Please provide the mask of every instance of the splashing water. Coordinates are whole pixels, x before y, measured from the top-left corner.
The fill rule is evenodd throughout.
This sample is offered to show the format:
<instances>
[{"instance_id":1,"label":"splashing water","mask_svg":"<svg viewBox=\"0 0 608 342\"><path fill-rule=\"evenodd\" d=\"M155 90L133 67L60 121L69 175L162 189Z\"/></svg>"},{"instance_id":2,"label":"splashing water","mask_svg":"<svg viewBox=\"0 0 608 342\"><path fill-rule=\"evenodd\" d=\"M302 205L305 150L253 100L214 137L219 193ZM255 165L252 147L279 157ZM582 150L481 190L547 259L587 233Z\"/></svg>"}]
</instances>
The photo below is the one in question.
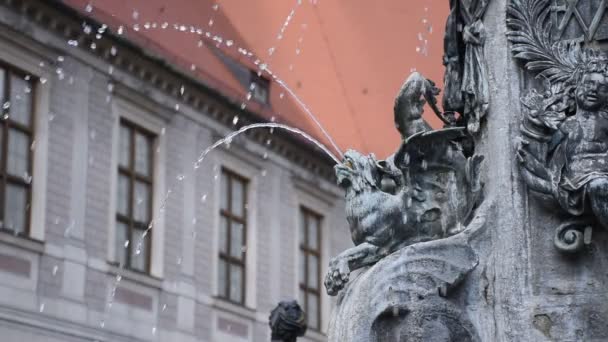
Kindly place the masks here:
<instances>
[{"instance_id":1,"label":"splashing water","mask_svg":"<svg viewBox=\"0 0 608 342\"><path fill-rule=\"evenodd\" d=\"M286 83L275 75L270 69L266 68L266 70L273 78L284 90L290 94L290 95L296 102L304 111L320 130L330 143L333 149L338 153L341 158L344 156L341 150L323 126L309 108L295 93ZM335 160L337 158L331 157Z\"/></svg>"},{"instance_id":2,"label":"splashing water","mask_svg":"<svg viewBox=\"0 0 608 342\"><path fill-rule=\"evenodd\" d=\"M265 128L276 128L281 129L300 135L317 146L330 157L331 157L336 164L340 164L340 160L324 145L302 130L282 124L276 123L258 123L241 127L238 131L233 132L227 135L223 138L217 141L202 152L195 164L195 168L198 168L205 158L211 151L225 143L232 141L233 138L252 129Z\"/></svg>"}]
</instances>

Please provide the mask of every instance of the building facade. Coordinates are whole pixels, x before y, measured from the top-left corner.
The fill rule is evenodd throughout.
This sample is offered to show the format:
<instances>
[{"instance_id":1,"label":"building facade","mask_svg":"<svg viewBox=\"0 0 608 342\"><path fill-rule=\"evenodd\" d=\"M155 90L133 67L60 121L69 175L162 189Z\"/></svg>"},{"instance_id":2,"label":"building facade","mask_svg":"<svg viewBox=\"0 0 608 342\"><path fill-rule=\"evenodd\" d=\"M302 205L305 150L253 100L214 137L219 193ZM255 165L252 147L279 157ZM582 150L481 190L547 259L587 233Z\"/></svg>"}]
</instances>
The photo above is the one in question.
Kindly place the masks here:
<instances>
[{"instance_id":1,"label":"building facade","mask_svg":"<svg viewBox=\"0 0 608 342\"><path fill-rule=\"evenodd\" d=\"M242 66L259 88L251 101L257 102L245 110L227 96L129 41L109 32L108 26L87 19L58 1L0 0L0 86L3 104L0 133L0 329L1 341L269 341L268 313L280 300L297 298L307 311L310 328L304 341L324 341L331 305L321 283L329 258L350 245L341 190L335 186L331 160L297 137L268 129L251 131L203 156L202 151L222 137L247 124L267 121L263 113L273 110L267 99L275 84L255 78L255 71Z\"/></svg>"}]
</instances>

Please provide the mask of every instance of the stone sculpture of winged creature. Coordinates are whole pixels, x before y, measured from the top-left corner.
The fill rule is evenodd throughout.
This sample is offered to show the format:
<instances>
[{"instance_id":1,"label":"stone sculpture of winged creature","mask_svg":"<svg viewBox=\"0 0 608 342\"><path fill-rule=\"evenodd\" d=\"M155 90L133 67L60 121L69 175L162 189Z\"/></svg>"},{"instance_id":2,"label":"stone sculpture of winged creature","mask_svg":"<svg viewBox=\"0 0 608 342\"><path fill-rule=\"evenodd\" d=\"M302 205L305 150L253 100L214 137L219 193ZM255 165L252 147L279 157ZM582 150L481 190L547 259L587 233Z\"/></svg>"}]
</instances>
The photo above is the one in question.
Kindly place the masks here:
<instances>
[{"instance_id":1,"label":"stone sculpture of winged creature","mask_svg":"<svg viewBox=\"0 0 608 342\"><path fill-rule=\"evenodd\" d=\"M509 8L508 33L514 57L524 62L525 68L534 73L544 80L543 91L532 90L522 98L524 113L521 127L524 138L518 149L517 157L521 165L521 174L529 188L558 205L573 218L557 228L555 236L555 246L566 253L578 251L591 240L591 227L597 225L608 228L608 57L601 52L586 48L577 42L554 41L550 17L551 0L513 0Z\"/></svg>"},{"instance_id":2,"label":"stone sculpture of winged creature","mask_svg":"<svg viewBox=\"0 0 608 342\"><path fill-rule=\"evenodd\" d=\"M479 197L481 186L479 182L479 168L483 157L473 155L468 146L468 138L465 128L450 128L434 132L421 116L426 102L437 111L435 98L439 91L431 81L414 72L406 81L395 101L395 123L404 140L398 152L384 161L378 161L373 155L365 156L355 151L347 151L343 163L335 167L338 183L346 191L346 215L355 247L347 250L330 261L329 270L324 281L328 294L335 295L348 283L352 271L373 264L392 253L404 247L415 243L443 238L458 232L467 219Z\"/></svg>"}]
</instances>

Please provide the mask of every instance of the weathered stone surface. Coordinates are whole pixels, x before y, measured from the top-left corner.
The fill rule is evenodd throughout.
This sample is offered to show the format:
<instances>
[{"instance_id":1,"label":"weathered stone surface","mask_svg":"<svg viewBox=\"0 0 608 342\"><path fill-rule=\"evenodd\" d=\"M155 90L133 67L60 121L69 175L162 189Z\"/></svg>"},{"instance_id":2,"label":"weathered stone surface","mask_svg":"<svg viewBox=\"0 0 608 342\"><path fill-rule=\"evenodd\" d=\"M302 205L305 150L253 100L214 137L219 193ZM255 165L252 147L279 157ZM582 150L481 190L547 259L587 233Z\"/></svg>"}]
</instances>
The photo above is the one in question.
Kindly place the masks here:
<instances>
[{"instance_id":1,"label":"weathered stone surface","mask_svg":"<svg viewBox=\"0 0 608 342\"><path fill-rule=\"evenodd\" d=\"M478 214L465 231L449 238L419 243L405 247L384 258L373 266L362 269L340 295L330 324L329 341L480 341L477 333L453 292L478 264L478 256L470 245L470 240L478 235L484 227L490 204L479 209Z\"/></svg>"}]
</instances>

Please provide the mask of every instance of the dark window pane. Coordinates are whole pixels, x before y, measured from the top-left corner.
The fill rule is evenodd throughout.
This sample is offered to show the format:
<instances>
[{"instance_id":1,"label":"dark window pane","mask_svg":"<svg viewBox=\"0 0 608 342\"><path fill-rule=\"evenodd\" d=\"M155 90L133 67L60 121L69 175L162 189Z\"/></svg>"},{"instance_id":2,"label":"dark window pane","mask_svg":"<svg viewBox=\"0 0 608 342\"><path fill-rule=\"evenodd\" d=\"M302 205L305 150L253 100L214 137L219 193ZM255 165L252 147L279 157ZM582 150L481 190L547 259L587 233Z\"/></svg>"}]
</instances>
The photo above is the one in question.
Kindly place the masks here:
<instances>
[{"instance_id":1,"label":"dark window pane","mask_svg":"<svg viewBox=\"0 0 608 342\"><path fill-rule=\"evenodd\" d=\"M129 248L130 243L128 233L128 226L125 224L117 221L116 226L116 240L115 238L116 261L121 265L126 265L126 259Z\"/></svg>"},{"instance_id":2,"label":"dark window pane","mask_svg":"<svg viewBox=\"0 0 608 342\"><path fill-rule=\"evenodd\" d=\"M136 151L135 156L135 171L139 174L146 176L151 176L151 163L150 159L151 147L150 139L146 136L142 134L138 133L135 136Z\"/></svg>"},{"instance_id":3,"label":"dark window pane","mask_svg":"<svg viewBox=\"0 0 608 342\"><path fill-rule=\"evenodd\" d=\"M308 284L307 284L309 288L316 289L318 288L318 264L319 262L317 257L313 255L309 255L308 258Z\"/></svg>"},{"instance_id":4,"label":"dark window pane","mask_svg":"<svg viewBox=\"0 0 608 342\"><path fill-rule=\"evenodd\" d=\"M117 212L122 215L127 216L129 215L129 207L130 179L123 175L119 175L118 179L117 190L117 197L116 201L117 205Z\"/></svg>"},{"instance_id":5,"label":"dark window pane","mask_svg":"<svg viewBox=\"0 0 608 342\"><path fill-rule=\"evenodd\" d=\"M131 130L128 126L121 125L120 130L119 158L119 164L124 167L129 168L130 166L131 144Z\"/></svg>"},{"instance_id":6,"label":"dark window pane","mask_svg":"<svg viewBox=\"0 0 608 342\"><path fill-rule=\"evenodd\" d=\"M221 209L229 211L230 210L228 201L229 195L229 178L227 174L223 172L222 171L221 180L220 201Z\"/></svg>"},{"instance_id":7,"label":"dark window pane","mask_svg":"<svg viewBox=\"0 0 608 342\"><path fill-rule=\"evenodd\" d=\"M314 295L309 293L307 297L308 323L309 327L313 328L318 330L320 328L319 319L319 313L318 298Z\"/></svg>"},{"instance_id":8,"label":"dark window pane","mask_svg":"<svg viewBox=\"0 0 608 342\"><path fill-rule=\"evenodd\" d=\"M226 287L227 265L225 261L221 259L219 260L218 271L218 295L224 298L228 296L226 289Z\"/></svg>"},{"instance_id":9,"label":"dark window pane","mask_svg":"<svg viewBox=\"0 0 608 342\"><path fill-rule=\"evenodd\" d=\"M131 258L131 268L138 271L145 272L147 271L147 261L149 256L148 245L148 239L150 239L150 234L147 234L144 239L143 233L144 235L145 230L136 229L132 229L131 239L130 243L132 244L131 251L132 251Z\"/></svg>"},{"instance_id":10,"label":"dark window pane","mask_svg":"<svg viewBox=\"0 0 608 342\"><path fill-rule=\"evenodd\" d=\"M24 233L26 230L27 204L27 188L17 185L7 184L5 196L5 222L4 227L17 233Z\"/></svg>"},{"instance_id":11,"label":"dark window pane","mask_svg":"<svg viewBox=\"0 0 608 342\"><path fill-rule=\"evenodd\" d=\"M307 246L306 236L305 232L307 228L306 216L306 212L301 212L300 215L299 234L299 241L301 245L306 246Z\"/></svg>"},{"instance_id":12,"label":"dark window pane","mask_svg":"<svg viewBox=\"0 0 608 342\"><path fill-rule=\"evenodd\" d=\"M306 298L307 296L305 291L301 289L299 291L299 295L298 302L301 303L302 308L307 314L306 302Z\"/></svg>"},{"instance_id":13,"label":"dark window pane","mask_svg":"<svg viewBox=\"0 0 608 342\"><path fill-rule=\"evenodd\" d=\"M305 284L306 280L306 254L304 253L300 253L299 258L299 265L298 270L299 268L299 283L304 284Z\"/></svg>"},{"instance_id":14,"label":"dark window pane","mask_svg":"<svg viewBox=\"0 0 608 342\"><path fill-rule=\"evenodd\" d=\"M32 104L32 91L31 84L20 76L12 74L10 84L10 106L9 110L10 116L10 120L21 124L30 127L31 122Z\"/></svg>"},{"instance_id":15,"label":"dark window pane","mask_svg":"<svg viewBox=\"0 0 608 342\"><path fill-rule=\"evenodd\" d=\"M0 125L0 161L3 160L4 154L3 156L4 150L4 132L5 132L3 128Z\"/></svg>"},{"instance_id":16,"label":"dark window pane","mask_svg":"<svg viewBox=\"0 0 608 342\"><path fill-rule=\"evenodd\" d=\"M233 178L232 183L232 200L231 209L233 214L238 217L244 217L244 183L241 181Z\"/></svg>"},{"instance_id":17,"label":"dark window pane","mask_svg":"<svg viewBox=\"0 0 608 342\"><path fill-rule=\"evenodd\" d=\"M227 241L228 229L229 229L228 222L227 218L226 218L222 216L220 219L219 240L219 248L220 252L225 253L229 252L228 251Z\"/></svg>"},{"instance_id":18,"label":"dark window pane","mask_svg":"<svg viewBox=\"0 0 608 342\"><path fill-rule=\"evenodd\" d=\"M150 221L150 211L151 191L151 187L146 183L136 181L134 189L133 208L133 217L135 221L146 224Z\"/></svg>"},{"instance_id":19,"label":"dark window pane","mask_svg":"<svg viewBox=\"0 0 608 342\"><path fill-rule=\"evenodd\" d=\"M243 225L239 223L233 222L231 225L231 232L230 251L230 255L236 258L241 259L243 253L242 253L244 245L243 242L243 238L244 230Z\"/></svg>"},{"instance_id":20,"label":"dark window pane","mask_svg":"<svg viewBox=\"0 0 608 342\"><path fill-rule=\"evenodd\" d=\"M4 98L5 90L5 86L6 70L1 68L0 69L0 106L3 106L5 101L7 101L9 100Z\"/></svg>"},{"instance_id":21,"label":"dark window pane","mask_svg":"<svg viewBox=\"0 0 608 342\"><path fill-rule=\"evenodd\" d=\"M318 242L318 219L311 215L308 218L308 246L310 249L317 250L319 249Z\"/></svg>"},{"instance_id":22,"label":"dark window pane","mask_svg":"<svg viewBox=\"0 0 608 342\"><path fill-rule=\"evenodd\" d=\"M242 297L242 285L243 287L242 280L243 282L242 275L242 268L235 265L231 265L230 270L230 299L236 302L242 302L243 298Z\"/></svg>"},{"instance_id":23,"label":"dark window pane","mask_svg":"<svg viewBox=\"0 0 608 342\"><path fill-rule=\"evenodd\" d=\"M29 177L29 163L30 141L29 136L20 131L13 129L9 130L8 161L8 173L18 177Z\"/></svg>"}]
</instances>

